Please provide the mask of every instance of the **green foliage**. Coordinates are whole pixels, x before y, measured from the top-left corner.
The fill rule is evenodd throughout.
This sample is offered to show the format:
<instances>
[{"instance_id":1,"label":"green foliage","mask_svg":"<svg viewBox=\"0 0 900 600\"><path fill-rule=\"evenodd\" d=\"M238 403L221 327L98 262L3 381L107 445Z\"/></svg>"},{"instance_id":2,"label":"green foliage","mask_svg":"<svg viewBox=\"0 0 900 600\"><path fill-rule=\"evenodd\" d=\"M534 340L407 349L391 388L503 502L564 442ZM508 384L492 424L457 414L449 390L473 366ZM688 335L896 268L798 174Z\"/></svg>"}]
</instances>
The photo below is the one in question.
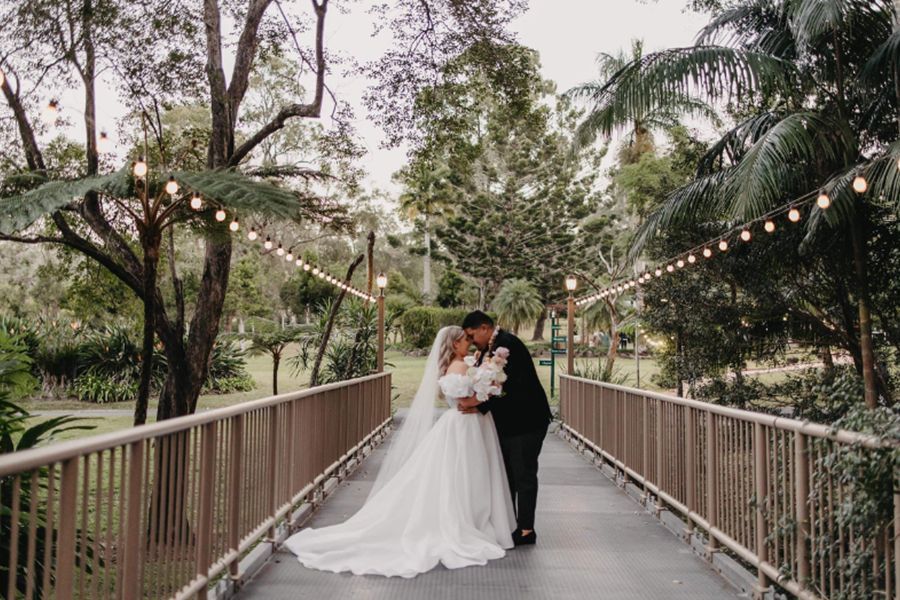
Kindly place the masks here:
<instances>
[{"instance_id":1,"label":"green foliage","mask_svg":"<svg viewBox=\"0 0 900 600\"><path fill-rule=\"evenodd\" d=\"M816 462L816 471L829 473L842 489L842 499L834 515L835 525L825 529L833 534L823 540L824 545L820 552L834 562L835 566L845 578L838 598L852 600L871 598L873 589L878 589L877 570L872 568L876 549L880 548L886 531L890 531L895 514L893 503L900 462L900 413L894 408L883 407L868 409L858 403L832 425L836 428L872 435L883 443L883 447L872 449L853 444L827 443L821 440L814 441L822 455ZM811 486L811 497L822 497L831 493L828 481L823 477L814 479ZM854 531L852 536L841 535L847 531Z\"/></svg>"},{"instance_id":2,"label":"green foliage","mask_svg":"<svg viewBox=\"0 0 900 600\"><path fill-rule=\"evenodd\" d=\"M537 319L544 309L544 305L538 292L532 284L526 280L520 279L507 279L502 285L493 302L493 306L498 315L500 325L517 334L521 326L526 323Z\"/></svg>"},{"instance_id":3,"label":"green foliage","mask_svg":"<svg viewBox=\"0 0 900 600\"><path fill-rule=\"evenodd\" d=\"M281 288L280 293L281 300L294 315L303 316L310 310L335 297L335 287L306 271L296 270Z\"/></svg>"},{"instance_id":4,"label":"green foliage","mask_svg":"<svg viewBox=\"0 0 900 600\"><path fill-rule=\"evenodd\" d=\"M203 393L225 394L235 392L252 391L255 387L255 381L246 370L245 352L236 344L229 340L225 340L220 338L213 347L211 355L209 372L203 389Z\"/></svg>"},{"instance_id":5,"label":"green foliage","mask_svg":"<svg viewBox=\"0 0 900 600\"><path fill-rule=\"evenodd\" d=\"M438 282L438 293L436 299L437 304L444 308L449 308L461 306L464 302L463 297L466 282L458 272L451 268L446 268L442 274Z\"/></svg>"},{"instance_id":6,"label":"green foliage","mask_svg":"<svg viewBox=\"0 0 900 600\"><path fill-rule=\"evenodd\" d=\"M34 381L30 373L30 361L26 353L26 348L22 341L0 331L0 455L29 449L48 443L66 431L94 428L83 424L83 419L71 416L54 417L29 426L31 415L22 408L11 401L12 394L33 387ZM0 564L5 565L0 571L0 589L9 589L11 575L8 568L12 549L13 508L10 504L16 477L3 475L0 479ZM43 561L44 551L54 534L44 527L39 527L33 541L34 570L29 574L24 560L19 559L12 587L20 594L25 594L27 578L32 575L38 596L42 591L43 571L46 566ZM39 524L47 522L46 504L42 499L32 497L32 485L21 485L19 491L17 528L27 532L32 511ZM29 536L19 534L17 550L19 557L29 556ZM49 476L47 469L39 469L37 473L38 491L47 489ZM22 478L28 482L29 474Z\"/></svg>"},{"instance_id":7,"label":"green foliage","mask_svg":"<svg viewBox=\"0 0 900 600\"><path fill-rule=\"evenodd\" d=\"M223 311L223 316L236 315L243 317L257 317L270 316L272 311L270 304L263 295L263 286L264 270L258 254L251 253L244 256L234 264L231 270Z\"/></svg>"},{"instance_id":8,"label":"green foliage","mask_svg":"<svg viewBox=\"0 0 900 600\"><path fill-rule=\"evenodd\" d=\"M407 310L400 318L400 325L405 346L419 349L431 347L439 330L443 327L453 325L460 325L468 311L464 309L449 309L434 307L417 307Z\"/></svg>"}]
</instances>

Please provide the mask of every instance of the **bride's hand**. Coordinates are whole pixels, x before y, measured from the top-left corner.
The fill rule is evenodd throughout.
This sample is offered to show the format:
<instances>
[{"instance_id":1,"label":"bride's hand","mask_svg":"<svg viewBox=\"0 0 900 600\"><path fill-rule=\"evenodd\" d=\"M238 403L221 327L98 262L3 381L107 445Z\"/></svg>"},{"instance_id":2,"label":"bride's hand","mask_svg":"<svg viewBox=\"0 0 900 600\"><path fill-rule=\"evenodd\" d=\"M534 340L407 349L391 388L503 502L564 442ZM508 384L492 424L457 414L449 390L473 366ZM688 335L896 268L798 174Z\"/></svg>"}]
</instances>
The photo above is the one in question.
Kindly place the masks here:
<instances>
[{"instance_id":1,"label":"bride's hand","mask_svg":"<svg viewBox=\"0 0 900 600\"><path fill-rule=\"evenodd\" d=\"M467 413L473 413L478 412L477 405L480 403L474 395L468 398L459 399L457 403L457 408L460 412Z\"/></svg>"}]
</instances>

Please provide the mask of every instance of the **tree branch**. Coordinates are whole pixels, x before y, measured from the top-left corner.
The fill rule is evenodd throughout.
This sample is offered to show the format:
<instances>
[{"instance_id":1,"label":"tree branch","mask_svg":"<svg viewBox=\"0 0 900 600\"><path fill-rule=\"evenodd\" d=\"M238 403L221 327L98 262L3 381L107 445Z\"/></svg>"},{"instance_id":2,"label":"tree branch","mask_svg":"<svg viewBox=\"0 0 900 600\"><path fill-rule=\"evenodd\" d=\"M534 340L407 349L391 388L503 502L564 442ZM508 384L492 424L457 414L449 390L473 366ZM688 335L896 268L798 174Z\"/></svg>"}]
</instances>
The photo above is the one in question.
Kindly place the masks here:
<instances>
[{"instance_id":1,"label":"tree branch","mask_svg":"<svg viewBox=\"0 0 900 600\"><path fill-rule=\"evenodd\" d=\"M309 387L313 387L318 386L319 372L326 348L328 344L335 321L341 305L346 295L346 290L342 289L336 299L332 304L331 309L316 356L311 372ZM365 259L365 254L359 254L349 267L346 275L345 282L349 284L356 269Z\"/></svg>"},{"instance_id":2,"label":"tree branch","mask_svg":"<svg viewBox=\"0 0 900 600\"><path fill-rule=\"evenodd\" d=\"M228 96L233 116L237 115L239 107L246 93L249 83L249 77L258 44L258 31L263 15L273 0L251 0L242 32L238 42L231 80L228 90Z\"/></svg>"},{"instance_id":3,"label":"tree branch","mask_svg":"<svg viewBox=\"0 0 900 600\"><path fill-rule=\"evenodd\" d=\"M312 102L307 104L292 104L281 109L274 119L265 125L235 150L228 161L228 166L232 167L236 166L258 145L268 137L284 127L286 121L291 118L298 117L320 117L324 90L325 61L324 54L324 27L327 8L327 0L323 0L320 4L312 0L317 19L316 30L316 82L314 98ZM248 72L244 74L245 79L249 74L249 65ZM246 81L244 91L246 91Z\"/></svg>"}]
</instances>

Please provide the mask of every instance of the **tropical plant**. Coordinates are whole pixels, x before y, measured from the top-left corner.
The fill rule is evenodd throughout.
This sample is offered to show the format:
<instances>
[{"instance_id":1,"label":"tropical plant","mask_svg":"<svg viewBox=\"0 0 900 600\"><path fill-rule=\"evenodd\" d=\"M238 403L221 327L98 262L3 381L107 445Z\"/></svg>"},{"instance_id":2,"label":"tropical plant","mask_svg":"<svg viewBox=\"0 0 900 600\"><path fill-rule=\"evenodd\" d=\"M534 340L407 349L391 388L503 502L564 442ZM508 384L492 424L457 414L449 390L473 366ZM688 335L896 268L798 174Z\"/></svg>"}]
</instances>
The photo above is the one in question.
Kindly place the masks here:
<instances>
[{"instance_id":1,"label":"tropical plant","mask_svg":"<svg viewBox=\"0 0 900 600\"><path fill-rule=\"evenodd\" d=\"M509 328L514 334L518 334L519 330L522 325L536 320L544 310L544 305L536 288L529 281L522 279L509 279L503 282L497 295L494 299L492 305L497 313L500 324Z\"/></svg>"},{"instance_id":2,"label":"tropical plant","mask_svg":"<svg viewBox=\"0 0 900 600\"><path fill-rule=\"evenodd\" d=\"M32 518L39 523L48 523L46 501L41 497L33 497L32 493L47 489L49 473L45 468L35 472L37 485L22 485L19 476L0 476L0 565L0 589L7 590L11 588L24 597L30 580L34 594L41 595L46 565L43 560L47 545L52 543L55 533L50 527L38 527L32 540L26 535L17 535L17 547L12 545L14 525L20 531L28 531ZM84 424L84 420L73 416L52 417L35 424L32 416L23 408L12 402L10 398L32 389L36 384L31 372L31 360L26 353L26 347L22 340L0 330L0 455L29 449L48 443L67 431L93 429L93 426ZM14 548L20 557L35 556L31 565L20 559L13 574L9 569L11 554ZM79 547L87 537L76 535ZM10 499L18 499L18 505L13 507ZM13 515L18 515L18 522L13 522Z\"/></svg>"},{"instance_id":3,"label":"tropical plant","mask_svg":"<svg viewBox=\"0 0 900 600\"><path fill-rule=\"evenodd\" d=\"M269 355L272 359L272 386L274 395L278 395L278 371L284 353L290 344L295 343L305 334L311 330L312 326L305 326L281 328L277 323L269 322L267 326L244 336L250 343L249 353L253 355Z\"/></svg>"},{"instance_id":4,"label":"tropical plant","mask_svg":"<svg viewBox=\"0 0 900 600\"><path fill-rule=\"evenodd\" d=\"M731 3L717 10L708 26L701 31L694 46L647 54L622 66L604 82L579 95L591 103L583 127L604 136L631 126L636 120L655 111L674 109L680 113L701 114L686 100L730 105L737 124L723 135L700 162L697 178L670 195L662 207L650 216L638 234L632 252L637 255L652 238L672 226L711 221L727 231L734 223L757 219L776 206L825 191L831 199L829 210L815 207L806 223L808 245L837 233L846 244L843 256L855 278L852 295L858 310L857 329L846 346L865 382L867 404L871 407L888 395L886 382L876 372L872 331L867 244L870 237L872 209L880 203L896 207L900 178L896 166L900 149L892 145L897 131L898 95L892 83L900 72L900 60L894 50L900 43L895 6L887 0L769 0ZM868 191L863 197L851 187L858 174L868 178Z\"/></svg>"}]
</instances>

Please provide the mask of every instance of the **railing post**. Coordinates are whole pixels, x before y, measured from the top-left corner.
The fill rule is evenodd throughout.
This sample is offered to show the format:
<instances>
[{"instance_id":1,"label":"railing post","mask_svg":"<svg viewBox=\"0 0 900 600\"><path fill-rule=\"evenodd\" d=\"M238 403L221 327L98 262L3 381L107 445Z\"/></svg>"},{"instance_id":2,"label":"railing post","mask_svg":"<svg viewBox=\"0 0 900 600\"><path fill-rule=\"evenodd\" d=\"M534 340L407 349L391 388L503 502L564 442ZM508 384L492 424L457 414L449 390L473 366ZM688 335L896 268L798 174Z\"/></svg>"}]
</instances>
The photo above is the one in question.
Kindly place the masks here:
<instances>
[{"instance_id":1,"label":"railing post","mask_svg":"<svg viewBox=\"0 0 900 600\"><path fill-rule=\"evenodd\" d=\"M385 337L385 302L384 289L381 287L377 300L377 372L382 373L384 369Z\"/></svg>"},{"instance_id":2,"label":"railing post","mask_svg":"<svg viewBox=\"0 0 900 600\"><path fill-rule=\"evenodd\" d=\"M198 508L196 570L197 575L204 579L208 575L211 559L211 550L213 526L213 497L217 422L214 421L203 425L200 456L199 491L199 504ZM198 600L206 600L207 594L205 584L197 593Z\"/></svg>"},{"instance_id":3,"label":"railing post","mask_svg":"<svg viewBox=\"0 0 900 600\"><path fill-rule=\"evenodd\" d=\"M231 463L229 467L229 496L227 522L227 540L230 551L237 551L240 543L241 486L243 475L243 446L244 414L238 414L232 419L231 438L230 442L231 450ZM239 557L235 557L229 564L229 575L232 580L239 583Z\"/></svg>"},{"instance_id":4,"label":"railing post","mask_svg":"<svg viewBox=\"0 0 900 600\"><path fill-rule=\"evenodd\" d=\"M895 600L900 600L900 465L895 465L894 469L893 522L894 543L893 548L894 576L894 594Z\"/></svg>"},{"instance_id":5,"label":"railing post","mask_svg":"<svg viewBox=\"0 0 900 600\"><path fill-rule=\"evenodd\" d=\"M268 444L265 470L267 479L270 516L273 517L277 512L278 506L277 489L278 473L277 464L279 447L278 440L278 420L277 418L278 406L271 406L268 410ZM268 541L274 544L276 540L276 525L274 521L269 530L269 537Z\"/></svg>"},{"instance_id":6,"label":"railing post","mask_svg":"<svg viewBox=\"0 0 900 600\"><path fill-rule=\"evenodd\" d=\"M78 487L78 465L79 457L75 456L63 462L61 471L60 498L60 523L58 533L55 590L55 598L62 600L70 600L73 596L73 572L75 564L76 511Z\"/></svg>"},{"instance_id":7,"label":"railing post","mask_svg":"<svg viewBox=\"0 0 900 600\"><path fill-rule=\"evenodd\" d=\"M647 485L649 478L649 456L650 452L649 445L649 399L646 395L642 395L642 459L641 474L644 481L642 502L645 504L649 495L649 491Z\"/></svg>"},{"instance_id":8,"label":"railing post","mask_svg":"<svg viewBox=\"0 0 900 600\"><path fill-rule=\"evenodd\" d=\"M662 491L664 486L663 451L663 401L656 399L656 455L657 459L656 470L656 484L658 489ZM657 494L655 511L657 516L664 507L661 497Z\"/></svg>"},{"instance_id":9,"label":"railing post","mask_svg":"<svg viewBox=\"0 0 900 600\"><path fill-rule=\"evenodd\" d=\"M718 528L718 508L719 504L718 489L718 444L717 423L714 413L706 411L706 447L707 451L706 464L707 488L707 518L709 526L707 551L710 562L714 554L719 548L718 541L712 533L712 528Z\"/></svg>"},{"instance_id":10,"label":"railing post","mask_svg":"<svg viewBox=\"0 0 900 600\"><path fill-rule=\"evenodd\" d=\"M567 375L574 376L574 365L575 353L574 340L575 318L575 301L573 293L571 291L568 296L567 307Z\"/></svg>"},{"instance_id":11,"label":"railing post","mask_svg":"<svg viewBox=\"0 0 900 600\"><path fill-rule=\"evenodd\" d=\"M766 541L767 535L766 499L768 486L768 447L765 426L757 421L754 425L755 438L754 443L754 464L756 507L756 554L760 564L758 571L757 589L755 591L755 597L760 597L769 586L768 578L761 567L762 564L768 562L768 553Z\"/></svg>"},{"instance_id":12,"label":"railing post","mask_svg":"<svg viewBox=\"0 0 900 600\"><path fill-rule=\"evenodd\" d=\"M798 529L796 537L797 581L803 589L807 588L810 576L810 565L808 549L808 542L810 534L810 522L808 506L809 494L808 440L805 434L798 432L794 434L794 445L795 453L794 468L796 515Z\"/></svg>"},{"instance_id":13,"label":"railing post","mask_svg":"<svg viewBox=\"0 0 900 600\"><path fill-rule=\"evenodd\" d=\"M685 462L685 482L686 490L685 499L688 512L696 510L696 467L695 463L696 455L696 449L694 431L694 410L690 407L684 407L685 412L684 419L684 440ZM683 535L686 541L690 541L690 538L693 533L693 523L689 515L685 515L686 519L686 525Z\"/></svg>"},{"instance_id":14,"label":"railing post","mask_svg":"<svg viewBox=\"0 0 900 600\"><path fill-rule=\"evenodd\" d=\"M143 496L142 491L142 466L144 459L144 439L131 443L128 460L129 467L128 472L127 497L123 564L122 568L123 580L121 590L123 599L137 598L141 596L138 575L140 571L139 567L140 551L142 546L141 535L141 520Z\"/></svg>"}]
</instances>

